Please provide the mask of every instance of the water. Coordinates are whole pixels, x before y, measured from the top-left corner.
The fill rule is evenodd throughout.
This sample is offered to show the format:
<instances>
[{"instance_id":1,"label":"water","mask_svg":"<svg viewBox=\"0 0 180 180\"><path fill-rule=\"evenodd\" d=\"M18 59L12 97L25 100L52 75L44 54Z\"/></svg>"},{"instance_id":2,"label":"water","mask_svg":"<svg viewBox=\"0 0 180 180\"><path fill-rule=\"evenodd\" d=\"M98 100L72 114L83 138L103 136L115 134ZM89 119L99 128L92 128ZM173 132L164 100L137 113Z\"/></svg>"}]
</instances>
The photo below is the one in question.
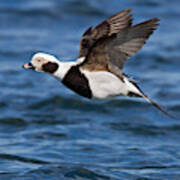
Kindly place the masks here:
<instances>
[{"instance_id":1,"label":"water","mask_svg":"<svg viewBox=\"0 0 180 180\"><path fill-rule=\"evenodd\" d=\"M161 19L160 27L150 39L142 51L126 63L125 72L136 79L141 88L154 100L161 104L173 114L180 117L180 45L179 0L170 1L164 0L157 1L153 0L124 1L114 0L94 0L90 1L82 0L17 0L0 0L0 94L0 180L69 180L73 179L112 180L180 180L180 122L166 117L147 103L138 99L118 98L107 101L90 101L80 97L66 88L53 78L47 75L23 70L21 66L29 60L34 52L41 51L54 54L61 60L73 60L77 57L81 35L88 26L96 24L119 10L132 7L136 23L149 18L156 17Z\"/></svg>"}]
</instances>

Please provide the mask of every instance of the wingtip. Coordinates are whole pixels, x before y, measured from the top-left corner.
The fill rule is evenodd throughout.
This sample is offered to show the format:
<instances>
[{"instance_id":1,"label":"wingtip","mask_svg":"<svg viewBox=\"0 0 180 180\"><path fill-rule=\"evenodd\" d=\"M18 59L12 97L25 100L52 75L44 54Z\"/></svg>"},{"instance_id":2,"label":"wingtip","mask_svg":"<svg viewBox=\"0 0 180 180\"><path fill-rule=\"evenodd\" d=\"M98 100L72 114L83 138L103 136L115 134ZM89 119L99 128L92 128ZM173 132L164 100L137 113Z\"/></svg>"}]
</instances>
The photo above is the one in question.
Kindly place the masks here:
<instances>
[{"instance_id":1,"label":"wingtip","mask_svg":"<svg viewBox=\"0 0 180 180\"><path fill-rule=\"evenodd\" d=\"M155 24L159 25L160 19L158 18L155 18L151 19L152 24L153 23L157 23Z\"/></svg>"},{"instance_id":2,"label":"wingtip","mask_svg":"<svg viewBox=\"0 0 180 180\"><path fill-rule=\"evenodd\" d=\"M87 35L91 33L93 27L91 26L84 32L83 36Z\"/></svg>"},{"instance_id":3,"label":"wingtip","mask_svg":"<svg viewBox=\"0 0 180 180\"><path fill-rule=\"evenodd\" d=\"M151 23L157 26L161 25L160 24L160 19L158 18L154 18L150 20Z\"/></svg>"},{"instance_id":4,"label":"wingtip","mask_svg":"<svg viewBox=\"0 0 180 180\"><path fill-rule=\"evenodd\" d=\"M123 11L126 11L128 13L129 13L133 10L129 8L128 8Z\"/></svg>"},{"instance_id":5,"label":"wingtip","mask_svg":"<svg viewBox=\"0 0 180 180\"><path fill-rule=\"evenodd\" d=\"M116 13L115 15L121 14L122 15L128 15L131 11L132 13L132 10L128 8L126 9L124 9ZM114 15L113 14L113 16L114 16Z\"/></svg>"},{"instance_id":6,"label":"wingtip","mask_svg":"<svg viewBox=\"0 0 180 180\"><path fill-rule=\"evenodd\" d=\"M157 23L161 20L158 18L153 18L144 22L151 23Z\"/></svg>"},{"instance_id":7,"label":"wingtip","mask_svg":"<svg viewBox=\"0 0 180 180\"><path fill-rule=\"evenodd\" d=\"M122 16L126 16L127 15L131 12L132 12L132 10L127 8L128 9L124 9L120 11L119 11L111 16L110 18L113 18L120 15Z\"/></svg>"},{"instance_id":8,"label":"wingtip","mask_svg":"<svg viewBox=\"0 0 180 180\"><path fill-rule=\"evenodd\" d=\"M154 28L152 29L155 30L159 24L160 19L156 18L152 18L152 19L147 20L138 24L134 25L134 27L138 27L143 26Z\"/></svg>"}]
</instances>

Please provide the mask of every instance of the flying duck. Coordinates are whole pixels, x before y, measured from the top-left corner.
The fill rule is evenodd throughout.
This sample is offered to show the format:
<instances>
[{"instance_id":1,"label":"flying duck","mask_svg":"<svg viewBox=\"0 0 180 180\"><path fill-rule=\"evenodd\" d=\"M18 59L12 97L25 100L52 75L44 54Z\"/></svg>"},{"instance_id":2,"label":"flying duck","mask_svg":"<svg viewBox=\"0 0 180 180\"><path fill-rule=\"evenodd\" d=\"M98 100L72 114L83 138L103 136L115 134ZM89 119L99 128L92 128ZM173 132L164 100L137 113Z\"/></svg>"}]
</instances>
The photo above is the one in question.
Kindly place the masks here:
<instances>
[{"instance_id":1,"label":"flying duck","mask_svg":"<svg viewBox=\"0 0 180 180\"><path fill-rule=\"evenodd\" d=\"M80 51L76 62L60 62L55 56L44 53L37 53L32 57L32 61L22 66L27 69L32 69L38 72L43 72L48 73L60 80L63 84L81 96L91 99L105 99L117 96L140 97L145 99L165 114L172 117L156 103L151 100L137 85L134 81L122 72L125 61L139 51L146 42L149 37L154 31L157 28L159 19L155 18L151 19L135 25L132 25L132 14L130 9L126 9L107 19L95 27L88 28L83 35L80 44Z\"/></svg>"}]
</instances>

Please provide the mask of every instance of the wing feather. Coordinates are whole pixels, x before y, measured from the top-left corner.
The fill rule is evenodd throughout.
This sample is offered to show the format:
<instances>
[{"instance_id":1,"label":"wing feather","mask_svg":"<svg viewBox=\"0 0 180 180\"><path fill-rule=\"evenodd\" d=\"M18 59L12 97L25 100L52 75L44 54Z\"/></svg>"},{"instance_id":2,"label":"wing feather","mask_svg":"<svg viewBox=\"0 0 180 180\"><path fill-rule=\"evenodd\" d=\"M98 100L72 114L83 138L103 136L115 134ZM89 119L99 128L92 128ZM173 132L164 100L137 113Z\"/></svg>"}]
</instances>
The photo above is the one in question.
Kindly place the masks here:
<instances>
[{"instance_id":1,"label":"wing feather","mask_svg":"<svg viewBox=\"0 0 180 180\"><path fill-rule=\"evenodd\" d=\"M105 46L107 52L111 52L110 55L109 59L109 63L111 63L113 64L114 59L117 59L114 61L118 61L119 62L114 64L119 67L120 71L122 69L125 62L128 58L132 56L140 50L146 42L146 41L156 28L157 28L158 24L157 22L160 21L156 18L149 20L131 27L132 28L127 29L123 32L118 34L116 37L117 38L112 39L110 43L106 44L106 48ZM117 53L119 53L119 56L117 56ZM125 54L123 57L122 54Z\"/></svg>"},{"instance_id":2,"label":"wing feather","mask_svg":"<svg viewBox=\"0 0 180 180\"><path fill-rule=\"evenodd\" d=\"M128 14L132 11L130 9L126 9L112 16L98 25L94 28L92 27L88 28L84 34L83 33L82 39L80 43L80 50L78 58L87 56L90 50L97 42L98 41L103 38L107 38L119 32L123 29L128 27L131 26L132 20L132 15Z\"/></svg>"},{"instance_id":3,"label":"wing feather","mask_svg":"<svg viewBox=\"0 0 180 180\"><path fill-rule=\"evenodd\" d=\"M128 58L132 56L139 51L146 42L146 41L156 28L157 28L159 19L155 18L152 19L133 26L125 26L125 28L110 36L99 40L93 45L89 51L85 61L83 62L82 67L83 68L89 69L92 71L97 71L96 67L99 66L97 67L103 66L99 69L105 69L110 71L119 76L123 75L122 74L122 69L125 62ZM127 20L125 17L123 18Z\"/></svg>"}]
</instances>

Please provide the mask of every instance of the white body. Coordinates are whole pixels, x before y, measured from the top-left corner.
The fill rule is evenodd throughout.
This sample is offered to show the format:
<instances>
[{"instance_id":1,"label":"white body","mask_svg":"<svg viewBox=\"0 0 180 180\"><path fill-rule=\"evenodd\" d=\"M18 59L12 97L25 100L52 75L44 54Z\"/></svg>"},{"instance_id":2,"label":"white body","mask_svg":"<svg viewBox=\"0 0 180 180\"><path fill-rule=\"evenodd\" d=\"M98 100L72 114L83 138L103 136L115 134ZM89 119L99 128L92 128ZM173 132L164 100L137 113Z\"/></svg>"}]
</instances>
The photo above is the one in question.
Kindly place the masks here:
<instances>
[{"instance_id":1,"label":"white body","mask_svg":"<svg viewBox=\"0 0 180 180\"><path fill-rule=\"evenodd\" d=\"M114 96L127 96L130 91L140 95L142 95L140 91L130 82L129 82L128 78L124 77L124 82L119 79L118 77L111 73L106 71L104 71L90 72L85 70L81 70L82 73L88 78L90 87L92 91L93 97L97 99L103 99L110 98Z\"/></svg>"},{"instance_id":2,"label":"white body","mask_svg":"<svg viewBox=\"0 0 180 180\"><path fill-rule=\"evenodd\" d=\"M140 95L142 95L142 93L129 81L127 77L124 77L124 82L115 75L109 72L105 71L93 71L91 72L86 70L80 69L81 73L83 73L86 77L88 80L90 88L92 92L93 98L98 99L106 99L115 96L127 96L130 91ZM53 74L57 79L62 80L65 76L69 69L73 66L77 65L80 62L78 61L76 62L61 62L59 63L60 67L55 74Z\"/></svg>"}]
</instances>

